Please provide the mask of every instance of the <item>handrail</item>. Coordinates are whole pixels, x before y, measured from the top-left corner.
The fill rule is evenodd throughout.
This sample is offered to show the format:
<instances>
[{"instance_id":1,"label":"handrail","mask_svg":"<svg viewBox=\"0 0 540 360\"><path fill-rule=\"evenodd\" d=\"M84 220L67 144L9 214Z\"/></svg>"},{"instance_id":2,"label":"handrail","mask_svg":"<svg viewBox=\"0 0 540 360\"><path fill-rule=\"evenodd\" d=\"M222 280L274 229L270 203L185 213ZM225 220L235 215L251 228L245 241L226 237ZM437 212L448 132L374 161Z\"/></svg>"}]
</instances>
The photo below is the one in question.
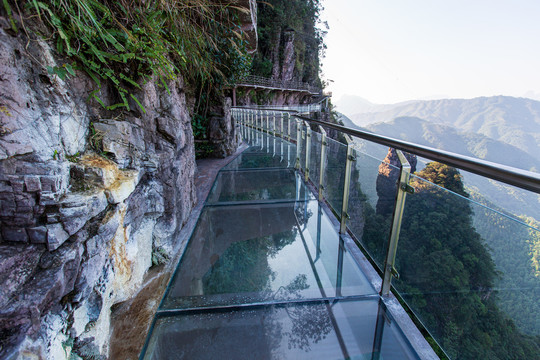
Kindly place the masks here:
<instances>
[{"instance_id":1,"label":"handrail","mask_svg":"<svg viewBox=\"0 0 540 360\"><path fill-rule=\"evenodd\" d=\"M320 89L307 83L302 82L297 80L284 80L268 78L252 75L248 75L238 81L235 85L238 86L259 86L275 88L283 89L300 90L305 90L311 93L319 94L322 91Z\"/></svg>"},{"instance_id":2,"label":"handrail","mask_svg":"<svg viewBox=\"0 0 540 360\"><path fill-rule=\"evenodd\" d=\"M492 162L429 147L376 134L308 118L300 115L292 115L298 118L312 123L328 127L356 137L404 151L423 157L440 162L480 175L534 192L540 193L540 174Z\"/></svg>"},{"instance_id":3,"label":"handrail","mask_svg":"<svg viewBox=\"0 0 540 360\"><path fill-rule=\"evenodd\" d=\"M306 104L284 105L245 105L233 106L234 109L254 110L267 111L272 111L284 113L289 113L293 114L295 113L316 112L320 112L322 108L322 104L318 103Z\"/></svg>"},{"instance_id":4,"label":"handrail","mask_svg":"<svg viewBox=\"0 0 540 360\"><path fill-rule=\"evenodd\" d=\"M292 116L305 121L339 131L346 134L400 150L446 164L455 167L495 180L527 190L540 194L540 174L516 168L447 151L433 148L381 135L326 122L306 117L298 114L294 114L294 110L288 110ZM242 109L250 109L243 106Z\"/></svg>"}]
</instances>

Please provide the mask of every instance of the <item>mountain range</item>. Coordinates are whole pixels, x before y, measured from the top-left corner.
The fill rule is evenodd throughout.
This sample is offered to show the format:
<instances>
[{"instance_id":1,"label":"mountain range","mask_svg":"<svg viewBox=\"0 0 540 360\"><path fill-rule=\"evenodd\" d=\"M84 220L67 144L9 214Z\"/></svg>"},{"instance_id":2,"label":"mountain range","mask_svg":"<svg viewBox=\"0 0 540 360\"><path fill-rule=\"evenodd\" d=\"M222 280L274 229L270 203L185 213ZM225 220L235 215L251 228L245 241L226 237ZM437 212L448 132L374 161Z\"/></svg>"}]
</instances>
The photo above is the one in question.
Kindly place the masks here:
<instances>
[{"instance_id":1,"label":"mountain range","mask_svg":"<svg viewBox=\"0 0 540 360\"><path fill-rule=\"evenodd\" d=\"M530 171L540 172L540 102L531 99L502 96L467 99L422 100L386 105L373 104L362 98L351 96L345 96L336 102L336 110L342 114L340 119L344 125L383 135L486 160ZM478 191L489 200L515 215L525 215L540 220L540 195L484 179L478 176L462 172L471 191ZM384 149L379 146L361 142L362 149L368 153L381 159L385 156Z\"/></svg>"}]
</instances>

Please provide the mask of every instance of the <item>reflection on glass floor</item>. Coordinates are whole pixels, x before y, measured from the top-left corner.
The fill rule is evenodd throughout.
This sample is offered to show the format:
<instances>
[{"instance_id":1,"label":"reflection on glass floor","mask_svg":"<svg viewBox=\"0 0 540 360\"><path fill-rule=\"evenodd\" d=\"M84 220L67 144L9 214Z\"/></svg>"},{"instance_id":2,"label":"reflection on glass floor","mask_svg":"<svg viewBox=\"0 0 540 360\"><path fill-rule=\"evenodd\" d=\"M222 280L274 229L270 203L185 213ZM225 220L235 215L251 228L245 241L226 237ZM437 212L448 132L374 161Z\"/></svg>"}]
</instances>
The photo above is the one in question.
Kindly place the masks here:
<instances>
[{"instance_id":1,"label":"reflection on glass floor","mask_svg":"<svg viewBox=\"0 0 540 360\"><path fill-rule=\"evenodd\" d=\"M303 199L314 199L313 195L309 191L301 179L301 176L292 168L284 169L260 169L237 171L221 171L218 176L206 204L212 204L230 202L257 201L257 202L272 201L290 201L296 198Z\"/></svg>"},{"instance_id":2,"label":"reflection on glass floor","mask_svg":"<svg viewBox=\"0 0 540 360\"><path fill-rule=\"evenodd\" d=\"M147 359L350 359L392 359L417 358L410 346L385 310L376 292L344 245L327 215L298 175L275 149L287 151L287 144L271 146L267 155L259 146L252 146L219 173L190 241L163 299L142 358ZM275 143L275 138L268 136L267 143Z\"/></svg>"},{"instance_id":3,"label":"reflection on glass floor","mask_svg":"<svg viewBox=\"0 0 540 360\"><path fill-rule=\"evenodd\" d=\"M387 322L378 341L374 341L379 325L386 322L386 314L378 304L378 300L350 300L316 301L300 303L287 303L276 305L254 306L242 308L189 312L173 317L160 317L153 328L153 335L147 350L147 359L304 359L400 359L415 358L415 355L404 341L393 323Z\"/></svg>"}]
</instances>

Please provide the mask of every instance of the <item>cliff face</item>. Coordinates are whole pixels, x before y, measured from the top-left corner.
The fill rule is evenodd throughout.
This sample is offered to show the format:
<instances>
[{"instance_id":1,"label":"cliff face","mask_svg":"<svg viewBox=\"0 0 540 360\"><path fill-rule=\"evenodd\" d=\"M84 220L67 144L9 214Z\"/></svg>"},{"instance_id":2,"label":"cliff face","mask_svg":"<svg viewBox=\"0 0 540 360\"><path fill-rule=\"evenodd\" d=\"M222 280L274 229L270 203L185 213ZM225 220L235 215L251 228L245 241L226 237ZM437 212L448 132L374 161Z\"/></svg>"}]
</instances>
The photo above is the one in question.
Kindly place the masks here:
<instances>
[{"instance_id":1,"label":"cliff face","mask_svg":"<svg viewBox=\"0 0 540 360\"><path fill-rule=\"evenodd\" d=\"M140 89L132 90L128 110L104 110L109 106L120 103L119 90L102 80L100 86L83 71L72 72L64 82L50 69L66 69L67 59L59 58L55 45L43 40L30 29L14 33L8 19L0 16L0 289L0 358L35 358L46 359L89 358L96 359L109 357L112 310L138 292L150 267L175 257L179 247L177 236L189 216L196 199L194 177L196 170L194 140L191 115L198 99L186 97L185 87L195 88L195 84L185 84L181 75L172 80L154 77L139 82ZM237 148L238 140L230 110L232 100L222 97L212 104L207 131L217 156L227 156ZM257 44L255 0L242 0L238 4L246 9L239 12L240 27L246 37L246 52L254 52ZM147 320L132 319L142 330ZM17 15L13 15L18 25L22 24ZM94 95L101 99L102 105L96 101ZM150 310L155 305L145 304Z\"/></svg>"},{"instance_id":2,"label":"cliff face","mask_svg":"<svg viewBox=\"0 0 540 360\"><path fill-rule=\"evenodd\" d=\"M2 341L0 357L20 357L30 353L39 358L67 358L73 347L80 354L107 355L111 307L133 295L154 259L166 257L174 248L174 236L186 220L195 201L193 178L196 169L191 124L181 77L168 84L170 94L152 80L144 84L139 94L146 112L106 112L100 104L87 100L97 86L81 72L65 82L47 73L46 66L58 65L48 44L42 41L29 41L22 35L12 36L4 30L10 27L6 19L0 19L0 229L0 337ZM116 100L107 85L103 83L99 94L108 106Z\"/></svg>"},{"instance_id":3,"label":"cliff face","mask_svg":"<svg viewBox=\"0 0 540 360\"><path fill-rule=\"evenodd\" d=\"M282 80L296 80L309 83L316 86L321 86L319 75L319 57L324 51L323 37L325 33L319 26L319 13L322 7L319 0L271 0L259 3L257 31L258 35L259 45L253 61L252 74Z\"/></svg>"}]
</instances>

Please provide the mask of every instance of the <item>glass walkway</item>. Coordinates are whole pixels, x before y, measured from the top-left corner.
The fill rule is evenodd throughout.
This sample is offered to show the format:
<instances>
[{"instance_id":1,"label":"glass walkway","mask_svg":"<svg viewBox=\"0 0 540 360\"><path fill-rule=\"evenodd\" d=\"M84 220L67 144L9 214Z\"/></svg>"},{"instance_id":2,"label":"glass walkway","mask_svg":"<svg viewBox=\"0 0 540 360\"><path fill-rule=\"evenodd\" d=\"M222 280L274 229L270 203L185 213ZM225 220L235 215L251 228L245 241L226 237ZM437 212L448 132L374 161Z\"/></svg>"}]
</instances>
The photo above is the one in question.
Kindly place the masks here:
<instances>
[{"instance_id":1,"label":"glass walkway","mask_svg":"<svg viewBox=\"0 0 540 360\"><path fill-rule=\"evenodd\" d=\"M297 151L293 143L251 129L249 148L220 171L186 249L163 298L141 355L141 359L414 359L419 358L383 303L378 294L339 235L339 225L304 182L303 177L294 169Z\"/></svg>"}]
</instances>

